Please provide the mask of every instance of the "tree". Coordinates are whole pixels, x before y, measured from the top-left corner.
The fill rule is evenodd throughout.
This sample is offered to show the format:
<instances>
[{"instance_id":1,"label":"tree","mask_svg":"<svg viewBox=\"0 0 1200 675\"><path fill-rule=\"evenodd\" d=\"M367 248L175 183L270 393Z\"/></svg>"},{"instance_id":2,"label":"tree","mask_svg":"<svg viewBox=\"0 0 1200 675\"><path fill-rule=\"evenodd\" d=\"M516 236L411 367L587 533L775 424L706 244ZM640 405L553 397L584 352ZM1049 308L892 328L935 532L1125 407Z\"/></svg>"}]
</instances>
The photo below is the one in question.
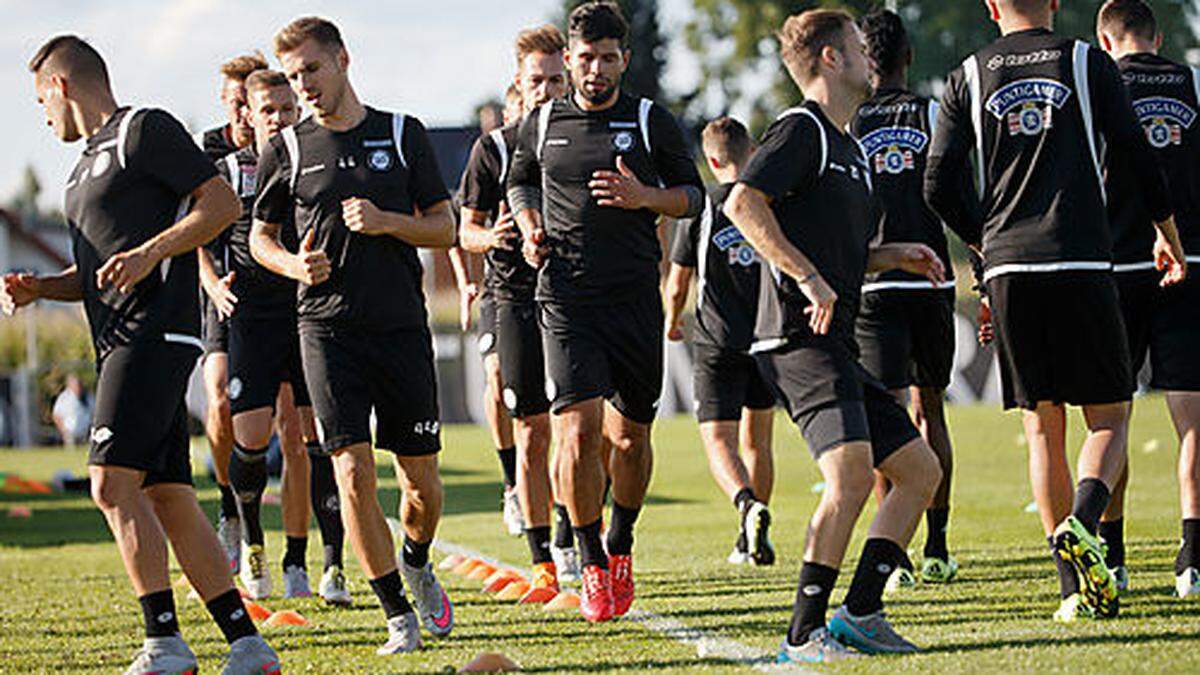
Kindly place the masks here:
<instances>
[{"instance_id":1,"label":"tree","mask_svg":"<svg viewBox=\"0 0 1200 675\"><path fill-rule=\"evenodd\" d=\"M622 88L637 95L660 100L662 95L661 78L666 66L667 46L661 33L658 18L658 0L618 0L617 2L630 26L628 41L632 52L631 61L623 80ZM572 10L591 0L564 0L562 16L558 23L566 28L566 18Z\"/></svg>"}]
</instances>

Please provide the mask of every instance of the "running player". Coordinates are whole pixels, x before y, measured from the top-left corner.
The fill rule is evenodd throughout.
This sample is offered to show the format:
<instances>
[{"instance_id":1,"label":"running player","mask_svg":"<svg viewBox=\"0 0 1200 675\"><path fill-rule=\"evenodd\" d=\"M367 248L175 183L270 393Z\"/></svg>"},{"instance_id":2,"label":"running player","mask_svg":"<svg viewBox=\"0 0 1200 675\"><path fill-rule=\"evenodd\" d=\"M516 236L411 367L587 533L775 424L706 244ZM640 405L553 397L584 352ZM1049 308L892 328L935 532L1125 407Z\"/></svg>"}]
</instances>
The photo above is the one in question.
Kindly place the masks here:
<instances>
[{"instance_id":1,"label":"running player","mask_svg":"<svg viewBox=\"0 0 1200 675\"><path fill-rule=\"evenodd\" d=\"M955 347L954 316L955 289L943 225L926 205L922 194L924 169L938 104L907 89L907 75L913 56L906 31L898 14L880 9L859 21L866 41L874 95L857 111L851 131L863 146L870 165L875 194L881 207L876 243L921 242L936 251L948 277L936 286L901 269L867 276L855 330L862 363L906 408L911 395L913 417L927 444L935 451L942 469L942 481L926 514L926 538L920 576L927 582L945 583L956 575L958 562L949 555L946 538L952 470L952 449L944 411L944 392L950 381ZM892 583L912 585L912 564L906 555ZM886 493L886 481L880 477L876 479Z\"/></svg>"},{"instance_id":2,"label":"running player","mask_svg":"<svg viewBox=\"0 0 1200 675\"><path fill-rule=\"evenodd\" d=\"M349 56L336 25L318 17L303 17L277 32L273 45L288 78L313 115L271 139L260 157L252 253L262 265L299 282L298 311L303 367L324 451L334 456L343 520L363 569L387 616L389 637L380 654L409 652L421 647L418 616L405 597L404 582L411 588L421 622L435 637L448 635L454 624L451 604L432 571L428 553L440 518L443 494L438 467L440 428L432 348L416 247L450 247L455 241L454 223L434 153L423 125L412 116L386 113L361 104L348 78ZM405 534L398 572L393 539L378 500L372 437L372 416L376 446L392 451L402 499L400 516ZM279 244L281 227L293 220L301 246L294 254Z\"/></svg>"},{"instance_id":3,"label":"running player","mask_svg":"<svg viewBox=\"0 0 1200 675\"><path fill-rule=\"evenodd\" d=\"M1095 532L1125 465L1127 428L1133 376L1112 270L1112 239L1108 227L1100 155L1131 168L1159 235L1154 259L1168 269L1164 284L1182 280L1185 267L1162 174L1132 110L1117 68L1102 51L1050 31L1058 0L986 0L1003 36L970 57L948 77L926 170L925 192L929 205L969 246L982 246L984 274L997 339L1005 409L1023 408L1033 491L1044 531L1054 548L1063 601L1054 618L1070 622L1084 615L1115 616L1119 609L1116 585ZM1080 454L1074 502L1066 456L1066 404L1082 406L1088 433ZM981 205L975 201L969 153L979 153Z\"/></svg>"},{"instance_id":4,"label":"running player","mask_svg":"<svg viewBox=\"0 0 1200 675\"><path fill-rule=\"evenodd\" d=\"M343 531L331 458L323 452L314 427L311 405L302 372L296 320L296 283L262 267L251 256L250 239L259 152L278 131L295 123L300 115L295 96L282 73L263 69L253 72L245 81L250 121L255 129L255 143L225 157L217 166L243 201L242 216L232 225L229 241L229 272L233 279L231 291L241 300L229 320L229 390L236 448L230 467L230 479L239 497L238 506L246 544L240 578L248 592L256 599L269 597L271 588L259 511L267 479L266 452L272 432L272 417L279 419L279 439L283 455L282 506L287 548L282 564L286 598L310 596L305 557L310 499L323 538L325 563L319 590L321 597L332 604L349 605L350 599L342 572ZM288 250L296 249L293 227L282 232Z\"/></svg>"},{"instance_id":5,"label":"running player","mask_svg":"<svg viewBox=\"0 0 1200 675\"><path fill-rule=\"evenodd\" d=\"M1182 545L1175 562L1176 590L1180 598L1200 594L1200 462L1197 456L1197 435L1200 431L1200 367L1194 346L1200 317L1200 282L1194 275L1175 287L1162 289L1150 253L1153 243L1150 216L1140 194L1136 177L1110 161L1106 167L1107 191L1114 196L1109 210L1114 240L1114 270L1135 374L1149 355L1152 368L1151 386L1166 391L1166 401L1181 442L1179 465L1182 517ZM1141 0L1111 0L1103 5L1098 16L1097 33L1101 47L1116 60L1139 120L1165 173L1184 251L1200 251L1200 168L1197 164L1200 126L1193 124L1200 107L1200 72L1157 55L1162 40L1152 8ZM1113 571L1121 591L1128 587L1123 534L1124 496L1129 469L1125 470L1099 527L1107 549L1106 565ZM1187 256L1188 263L1199 262L1200 258Z\"/></svg>"},{"instance_id":6,"label":"running player","mask_svg":"<svg viewBox=\"0 0 1200 675\"><path fill-rule=\"evenodd\" d=\"M460 187L461 216L460 237L463 249L486 255L485 285L496 306L496 348L504 403L513 421L517 453L516 488L533 566L531 588L521 602L547 602L559 592L557 568L552 555L550 522L552 493L549 467L550 437L549 402L546 397L543 353L534 294L538 273L523 260L521 238L505 200L505 178L517 140L520 115L506 120L507 125L475 141ZM517 82L529 85L528 109L562 97L567 89L562 53L566 43L558 29L549 25L521 32L516 41Z\"/></svg>"},{"instance_id":7,"label":"running player","mask_svg":"<svg viewBox=\"0 0 1200 675\"><path fill-rule=\"evenodd\" d=\"M88 468L93 498L109 524L145 618L146 640L127 672L195 672L198 661L180 634L168 569L168 539L182 568L231 646L224 673L279 673L279 658L258 634L231 579L219 540L200 507L192 486L185 393L200 348L197 259L193 251L229 225L238 214L238 200L176 119L163 110L123 107L115 103L104 59L89 45L73 35L61 35L42 45L30 62L39 101L54 132L65 143L83 139L86 145L66 185L66 210L75 264L57 275L8 274L3 277L3 306L8 313L39 298L83 303L97 357L98 379Z\"/></svg>"},{"instance_id":8,"label":"running player","mask_svg":"<svg viewBox=\"0 0 1200 675\"><path fill-rule=\"evenodd\" d=\"M871 205L871 169L859 145L845 130L870 93L869 68L862 37L851 16L838 10L812 10L787 18L779 32L781 60L803 94L805 103L784 113L770 128L724 204L725 213L771 267L763 279L753 347L761 371L801 431L827 485L810 525L791 624L780 652L780 661L832 661L855 655L845 644L867 654L916 652L917 647L894 632L883 611L882 594L941 478L938 462L901 405L857 362L854 328L864 274L898 268L940 283L944 269L934 250L920 243L886 243L870 249L878 224ZM893 484L873 520L844 603L826 626L825 611L853 529L873 484L872 465Z\"/></svg>"},{"instance_id":9,"label":"running player","mask_svg":"<svg viewBox=\"0 0 1200 675\"><path fill-rule=\"evenodd\" d=\"M634 598L631 554L634 528L649 482L652 460L650 433L661 392L663 369L663 311L659 288L660 249L655 228L660 216L695 217L704 205L702 184L676 120L663 107L621 92L620 79L631 58L626 45L628 26L615 3L591 2L579 6L569 15L569 45L566 64L576 88L572 96L544 104L522 122L508 179L508 201L523 234L526 261L541 269L536 295L540 308L548 394L553 414L553 434L562 457L559 467L560 497L568 508L582 557L583 579L581 610L588 621L603 621L626 614ZM611 472L613 507L605 543L600 538L606 435L613 448L608 464Z\"/></svg>"},{"instance_id":10,"label":"running player","mask_svg":"<svg viewBox=\"0 0 1200 675\"><path fill-rule=\"evenodd\" d=\"M666 286L666 323L668 340L683 340L682 313L693 274L699 275L694 344L694 375L695 409L711 473L738 513L739 533L728 561L735 564L773 565L776 556L769 539L770 514L767 507L773 488L772 434L774 393L762 378L749 351L752 341L759 290L760 265L757 254L723 213L723 204L754 149L746 128L733 118L723 117L709 123L701 133L704 156L719 185L710 192L702 215L676 227L671 253L672 262Z\"/></svg>"}]
</instances>

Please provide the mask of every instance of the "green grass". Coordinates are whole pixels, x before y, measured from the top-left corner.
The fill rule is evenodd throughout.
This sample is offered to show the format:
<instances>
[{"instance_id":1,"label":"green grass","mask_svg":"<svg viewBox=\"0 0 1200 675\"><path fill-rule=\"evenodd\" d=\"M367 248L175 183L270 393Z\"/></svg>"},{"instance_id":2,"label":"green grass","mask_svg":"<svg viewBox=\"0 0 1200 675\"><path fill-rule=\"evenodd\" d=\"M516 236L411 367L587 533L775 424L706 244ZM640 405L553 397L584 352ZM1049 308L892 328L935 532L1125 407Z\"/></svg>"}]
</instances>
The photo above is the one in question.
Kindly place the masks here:
<instances>
[{"instance_id":1,"label":"green grass","mask_svg":"<svg viewBox=\"0 0 1200 675\"><path fill-rule=\"evenodd\" d=\"M1179 533L1174 438L1160 398L1139 401L1131 442L1132 481L1129 499L1128 547L1134 585L1118 620L1060 627L1049 620L1057 604L1057 586L1036 515L1024 511L1030 498L1019 417L988 408L954 408L949 415L957 451L950 542L962 565L958 581L943 587L922 586L889 601L890 614L900 631L926 649L920 656L877 658L828 670L852 672L1200 672L1200 604L1180 602L1172 596L1172 562ZM735 533L735 514L709 478L694 423L684 417L656 425L656 466L650 501L637 530L638 607L773 653L789 618L806 521L817 499L815 467L797 433L781 415L777 424L777 491L772 506L779 563L771 570L731 568L724 562ZM270 609L294 608L312 619L313 628L266 630L289 671L328 672L438 671L460 666L482 651L502 651L531 671L587 670L744 671L746 667L697 656L695 650L628 620L590 627L579 616L503 604L478 591L478 583L443 575L456 607L457 626L453 638L430 642L418 655L384 658L373 655L384 636L381 613L351 554L347 553L356 608L336 611L305 600L267 600ZM26 504L35 510L31 519L0 519L0 672L107 671L123 668L140 643L140 614L103 521L85 497L0 495L0 509ZM482 428L448 427L443 457L447 512L438 536L515 564L528 560L526 544L501 532L498 465ZM177 595L185 634L208 672L217 669L225 645L200 604ZM0 470L44 479L60 468L83 469L83 451L39 450L0 452ZM278 506L266 506L269 556L277 561L283 551ZM397 495L390 468L384 468L381 495L386 511L394 513ZM210 514L216 510L216 490L206 479L198 478L201 498ZM860 528L834 601L843 595L865 526ZM310 532L310 569L319 570L318 534ZM1075 416L1070 441L1077 445L1082 429Z\"/></svg>"}]
</instances>

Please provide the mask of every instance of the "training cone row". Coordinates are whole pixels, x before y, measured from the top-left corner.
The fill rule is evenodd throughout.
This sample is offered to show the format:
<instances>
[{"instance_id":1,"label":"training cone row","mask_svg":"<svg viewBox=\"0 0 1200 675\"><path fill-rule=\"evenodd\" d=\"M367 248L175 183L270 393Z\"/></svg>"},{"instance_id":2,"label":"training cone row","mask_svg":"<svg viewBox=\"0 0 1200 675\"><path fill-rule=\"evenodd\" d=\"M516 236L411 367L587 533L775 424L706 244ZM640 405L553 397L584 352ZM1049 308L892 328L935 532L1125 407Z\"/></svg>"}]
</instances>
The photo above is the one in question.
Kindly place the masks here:
<instances>
[{"instance_id":1,"label":"training cone row","mask_svg":"<svg viewBox=\"0 0 1200 675\"><path fill-rule=\"evenodd\" d=\"M242 599L248 615L256 622L272 627L306 626L310 625L310 621L301 614L293 610L282 610L273 612L268 608L252 599L242 587L236 587ZM187 599L200 601L199 594L191 585L186 576L182 575L171 585L180 590L187 589Z\"/></svg>"},{"instance_id":2,"label":"training cone row","mask_svg":"<svg viewBox=\"0 0 1200 675\"><path fill-rule=\"evenodd\" d=\"M482 582L484 592L494 595L497 600L512 601L522 604L539 604L549 611L578 609L581 599L575 593L544 588L531 589L530 581L520 572L512 568L500 567L481 559L455 554L447 557L440 562L437 568L468 579Z\"/></svg>"}]
</instances>

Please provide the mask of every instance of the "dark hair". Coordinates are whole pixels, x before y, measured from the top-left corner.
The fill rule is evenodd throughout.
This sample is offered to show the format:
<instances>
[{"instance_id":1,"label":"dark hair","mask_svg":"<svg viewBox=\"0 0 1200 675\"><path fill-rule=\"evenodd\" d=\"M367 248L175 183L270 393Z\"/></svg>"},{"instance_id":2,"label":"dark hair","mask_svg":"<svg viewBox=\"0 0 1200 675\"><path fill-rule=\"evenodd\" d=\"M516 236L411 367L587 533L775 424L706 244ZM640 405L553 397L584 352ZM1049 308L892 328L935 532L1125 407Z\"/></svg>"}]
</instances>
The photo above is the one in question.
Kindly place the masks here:
<instances>
[{"instance_id":1,"label":"dark hair","mask_svg":"<svg viewBox=\"0 0 1200 675\"><path fill-rule=\"evenodd\" d=\"M905 27L899 15L889 10L879 10L862 17L859 22L866 44L866 51L873 71L879 77L885 77L899 73L908 63L911 53L911 47Z\"/></svg>"},{"instance_id":2,"label":"dark hair","mask_svg":"<svg viewBox=\"0 0 1200 675\"><path fill-rule=\"evenodd\" d=\"M752 144L749 134L745 126L737 120L727 116L724 116L713 120L706 125L702 133L702 144L705 152L724 165L741 163L750 155Z\"/></svg>"},{"instance_id":3,"label":"dark hair","mask_svg":"<svg viewBox=\"0 0 1200 675\"><path fill-rule=\"evenodd\" d=\"M1147 39L1154 39L1158 33L1157 21L1151 7L1142 0L1109 0L1102 7L1098 16L1098 23L1101 30L1112 34L1118 38L1130 34Z\"/></svg>"},{"instance_id":4,"label":"dark hair","mask_svg":"<svg viewBox=\"0 0 1200 675\"><path fill-rule=\"evenodd\" d=\"M49 65L59 72L96 81L106 86L110 83L107 68L103 58L89 43L74 35L66 34L53 37L40 47L31 59L28 65L30 72L36 74Z\"/></svg>"},{"instance_id":5,"label":"dark hair","mask_svg":"<svg viewBox=\"0 0 1200 675\"><path fill-rule=\"evenodd\" d=\"M343 48L344 44L337 26L327 19L312 16L295 19L276 34L273 41L276 54L281 54L294 50L307 40L311 39L328 48Z\"/></svg>"},{"instance_id":6,"label":"dark hair","mask_svg":"<svg viewBox=\"0 0 1200 675\"><path fill-rule=\"evenodd\" d=\"M579 40L590 43L606 39L617 39L624 47L628 33L628 24L617 4L608 0L596 0L579 5L571 12L568 19L568 33L571 41Z\"/></svg>"},{"instance_id":7,"label":"dark hair","mask_svg":"<svg viewBox=\"0 0 1200 675\"><path fill-rule=\"evenodd\" d=\"M805 11L787 18L778 32L777 37L780 43L780 55L789 72L798 83L808 82L817 74L822 51L826 47L832 47L841 50L844 45L846 26L853 24L853 16L842 10L829 10L824 9Z\"/></svg>"}]
</instances>

